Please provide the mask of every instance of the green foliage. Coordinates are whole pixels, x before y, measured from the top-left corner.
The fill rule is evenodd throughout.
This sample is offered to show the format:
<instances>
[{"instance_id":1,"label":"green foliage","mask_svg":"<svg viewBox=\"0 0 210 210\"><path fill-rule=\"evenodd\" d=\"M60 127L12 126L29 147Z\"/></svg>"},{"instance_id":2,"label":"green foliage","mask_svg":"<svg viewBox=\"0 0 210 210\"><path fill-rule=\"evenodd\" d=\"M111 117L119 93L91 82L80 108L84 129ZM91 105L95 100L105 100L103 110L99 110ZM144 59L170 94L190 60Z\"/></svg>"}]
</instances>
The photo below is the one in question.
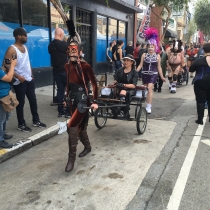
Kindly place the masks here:
<instances>
[{"instance_id":1,"label":"green foliage","mask_svg":"<svg viewBox=\"0 0 210 210\"><path fill-rule=\"evenodd\" d=\"M210 1L208 0L200 0L196 3L194 16L195 22L199 30L200 29L206 35L210 34L210 20L209 16L210 12Z\"/></svg>"},{"instance_id":2,"label":"green foliage","mask_svg":"<svg viewBox=\"0 0 210 210\"><path fill-rule=\"evenodd\" d=\"M187 32L185 36L185 40L188 44L190 41L190 39L192 35L196 32L197 28L196 24L195 24L194 20L191 20L189 23L187 28Z\"/></svg>"},{"instance_id":3,"label":"green foliage","mask_svg":"<svg viewBox=\"0 0 210 210\"><path fill-rule=\"evenodd\" d=\"M167 6L176 11L178 11L182 10L182 9L187 7L188 3L191 0L151 0L153 1L146 0L147 3L156 4L158 6Z\"/></svg>"}]
</instances>

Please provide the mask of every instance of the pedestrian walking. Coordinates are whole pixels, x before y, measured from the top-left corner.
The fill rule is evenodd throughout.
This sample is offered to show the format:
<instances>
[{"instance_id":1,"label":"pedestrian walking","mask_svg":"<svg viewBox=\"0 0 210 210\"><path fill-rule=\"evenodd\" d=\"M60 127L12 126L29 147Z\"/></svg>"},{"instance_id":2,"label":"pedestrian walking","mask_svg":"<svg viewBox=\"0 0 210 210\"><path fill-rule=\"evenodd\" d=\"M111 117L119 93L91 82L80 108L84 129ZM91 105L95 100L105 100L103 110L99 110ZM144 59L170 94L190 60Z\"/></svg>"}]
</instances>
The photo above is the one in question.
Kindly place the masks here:
<instances>
[{"instance_id":1,"label":"pedestrian walking","mask_svg":"<svg viewBox=\"0 0 210 210\"><path fill-rule=\"evenodd\" d=\"M9 94L9 92L11 88L10 82L11 82L14 75L14 69L17 63L17 60L8 57L6 58L11 60L11 62L7 69L4 70L0 69L0 100ZM0 147L5 148L10 148L14 145L8 143L6 140L10 139L14 136L5 133L6 131L6 125L11 115L11 112L6 112L3 107L0 101ZM5 64L4 65L5 67Z\"/></svg>"},{"instance_id":2,"label":"pedestrian walking","mask_svg":"<svg viewBox=\"0 0 210 210\"><path fill-rule=\"evenodd\" d=\"M33 126L37 127L41 127L45 128L46 124L42 123L39 118L39 116L37 110L37 101L35 93L35 84L29 59L28 51L25 45L24 45L27 41L27 32L22 27L18 27L20 28L16 28L13 32L13 35L15 39L15 43L8 48L4 58L11 58L13 54L17 57L17 64L15 68L13 87L15 91L18 102L19 100L19 104L16 108L17 117L18 121L18 130L26 132L31 132L32 130L26 124L24 117L24 112L25 96L27 97L30 105L30 110L31 110Z\"/></svg>"},{"instance_id":3,"label":"pedestrian walking","mask_svg":"<svg viewBox=\"0 0 210 210\"><path fill-rule=\"evenodd\" d=\"M148 52L146 43L142 43L141 45L141 49L139 50L139 54L138 54L140 62L141 62L141 59L143 54ZM142 77L142 69L140 69L138 73L139 79L140 81Z\"/></svg>"},{"instance_id":4,"label":"pedestrian walking","mask_svg":"<svg viewBox=\"0 0 210 210\"><path fill-rule=\"evenodd\" d=\"M134 51L133 42L131 41L129 41L127 46L126 47L124 51L125 55L129 54L133 56L134 55Z\"/></svg>"},{"instance_id":5,"label":"pedestrian walking","mask_svg":"<svg viewBox=\"0 0 210 210\"><path fill-rule=\"evenodd\" d=\"M152 28L147 28L149 29L145 30L146 38L148 42L149 46L148 49L148 53L144 53L142 56L140 65L138 66L137 71L140 71L142 68L142 80L144 85L148 87L148 92L146 100L146 110L148 114L151 114L152 100L154 85L156 81L158 76L158 71L160 76L160 77L165 83L165 77L164 79L161 67L161 59L159 54L157 54L158 49L158 33L156 29Z\"/></svg>"},{"instance_id":6,"label":"pedestrian walking","mask_svg":"<svg viewBox=\"0 0 210 210\"><path fill-rule=\"evenodd\" d=\"M162 47L160 47L159 50L159 54L161 58L161 66L163 75L165 78L166 73L166 69L168 57L166 53L167 52L164 52ZM163 81L162 80L159 74L158 73L158 77L157 81L154 86L154 90L155 92L158 91L160 93L162 90Z\"/></svg>"},{"instance_id":7,"label":"pedestrian walking","mask_svg":"<svg viewBox=\"0 0 210 210\"><path fill-rule=\"evenodd\" d=\"M209 123L210 121L210 105L209 107L210 101L210 43L206 43L203 47L204 53L204 57L201 58L196 60L190 67L189 71L192 72L196 72L196 74L194 78L192 83L194 84L194 91L196 99L197 112L198 118L195 122L202 125L203 123L204 112L206 100L208 103L208 107Z\"/></svg>"},{"instance_id":8,"label":"pedestrian walking","mask_svg":"<svg viewBox=\"0 0 210 210\"><path fill-rule=\"evenodd\" d=\"M116 66L117 70L122 67L122 59L124 56L123 57L123 52L122 48L124 44L125 43L121 40L118 41L118 46L116 52L115 50L114 56L116 64Z\"/></svg>"},{"instance_id":9,"label":"pedestrian walking","mask_svg":"<svg viewBox=\"0 0 210 210\"><path fill-rule=\"evenodd\" d=\"M79 157L83 157L88 154L91 150L91 145L87 133L88 118L89 116L88 109L85 109L82 107L90 105L90 101L88 97L88 92L87 83L91 82L93 89L93 103L91 106L94 110L98 108L97 101L97 85L94 73L92 67L88 63L84 61L79 59L80 46L78 42L74 37L76 32L69 29L70 34L68 50L69 62L65 66L67 74L67 94L69 99L71 112L72 116L70 121L69 121L67 130L68 134L69 152L69 158L65 170L67 173L73 170L76 157L76 150L78 142L78 137L84 146L84 150L79 154Z\"/></svg>"},{"instance_id":10,"label":"pedestrian walking","mask_svg":"<svg viewBox=\"0 0 210 210\"><path fill-rule=\"evenodd\" d=\"M117 45L116 40L113 40L112 43L113 43L112 50L112 59L113 63L114 71L115 72L117 68L116 63L115 56L114 55L117 49Z\"/></svg>"},{"instance_id":11,"label":"pedestrian walking","mask_svg":"<svg viewBox=\"0 0 210 210\"><path fill-rule=\"evenodd\" d=\"M113 66L112 53L112 49L114 45L114 42L110 42L109 47L107 49L106 54L108 61L109 73L112 73L113 71Z\"/></svg>"},{"instance_id":12,"label":"pedestrian walking","mask_svg":"<svg viewBox=\"0 0 210 210\"><path fill-rule=\"evenodd\" d=\"M137 42L136 44L136 48L134 50L134 56L133 56L135 60L136 64L135 63L136 67L140 64L139 52L141 47L141 46L140 42Z\"/></svg>"},{"instance_id":13,"label":"pedestrian walking","mask_svg":"<svg viewBox=\"0 0 210 210\"><path fill-rule=\"evenodd\" d=\"M48 51L51 56L51 58L53 69L53 77L56 83L57 87L57 95L56 100L57 98L57 103L62 104L64 100L65 90L67 79L66 74L65 67L64 67L67 62L67 53L66 55L67 48L68 46L66 41L63 41L64 37L64 31L60 28L56 28L55 30L55 34L54 39L48 46ZM64 116L68 118L70 116L68 112L66 114L64 108L62 105L59 105L58 108L58 117L62 117Z\"/></svg>"}]
</instances>

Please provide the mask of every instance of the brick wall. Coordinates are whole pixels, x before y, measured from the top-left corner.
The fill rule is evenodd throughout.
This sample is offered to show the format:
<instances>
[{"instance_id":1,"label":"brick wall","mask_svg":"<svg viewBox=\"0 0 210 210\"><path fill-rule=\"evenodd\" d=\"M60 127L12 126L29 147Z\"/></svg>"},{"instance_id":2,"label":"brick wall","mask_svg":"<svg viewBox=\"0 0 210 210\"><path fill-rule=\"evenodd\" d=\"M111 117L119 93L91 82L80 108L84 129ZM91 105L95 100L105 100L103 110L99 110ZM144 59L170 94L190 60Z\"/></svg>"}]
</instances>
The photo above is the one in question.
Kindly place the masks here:
<instances>
[{"instance_id":1,"label":"brick wall","mask_svg":"<svg viewBox=\"0 0 210 210\"><path fill-rule=\"evenodd\" d=\"M161 39L162 33L162 21L157 15L161 16L160 15L162 10L162 7L153 7L151 12L150 23L150 27L153 27L157 29L159 34L159 39ZM153 14L155 13L158 15Z\"/></svg>"}]
</instances>

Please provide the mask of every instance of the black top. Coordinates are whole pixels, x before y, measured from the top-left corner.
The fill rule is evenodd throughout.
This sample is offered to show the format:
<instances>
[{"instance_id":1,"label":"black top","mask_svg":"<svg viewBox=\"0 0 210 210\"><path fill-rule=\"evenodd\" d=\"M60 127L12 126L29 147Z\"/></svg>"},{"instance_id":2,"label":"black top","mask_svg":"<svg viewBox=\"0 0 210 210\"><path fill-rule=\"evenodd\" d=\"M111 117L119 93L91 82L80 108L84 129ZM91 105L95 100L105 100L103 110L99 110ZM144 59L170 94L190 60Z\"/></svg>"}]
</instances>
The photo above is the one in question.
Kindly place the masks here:
<instances>
[{"instance_id":1,"label":"black top","mask_svg":"<svg viewBox=\"0 0 210 210\"><path fill-rule=\"evenodd\" d=\"M190 67L189 71L191 72L195 72L196 70L199 71L199 67L209 67L209 66L206 60L206 57L201 57L203 58L200 58L194 61L192 65Z\"/></svg>"},{"instance_id":2,"label":"black top","mask_svg":"<svg viewBox=\"0 0 210 210\"><path fill-rule=\"evenodd\" d=\"M117 45L114 45L112 48L112 60L115 61L114 56L114 54L117 49Z\"/></svg>"},{"instance_id":3,"label":"black top","mask_svg":"<svg viewBox=\"0 0 210 210\"><path fill-rule=\"evenodd\" d=\"M118 53L118 49L122 49L121 48L117 48L116 53L117 62L118 61L120 61L120 54ZM122 53L122 57L124 57L123 52Z\"/></svg>"},{"instance_id":4,"label":"black top","mask_svg":"<svg viewBox=\"0 0 210 210\"><path fill-rule=\"evenodd\" d=\"M133 55L134 51L134 47L130 46L126 46L125 51L126 49L126 54L129 54Z\"/></svg>"},{"instance_id":5,"label":"black top","mask_svg":"<svg viewBox=\"0 0 210 210\"><path fill-rule=\"evenodd\" d=\"M67 42L54 39L48 46L48 51L51 56L51 59L53 67L53 73L64 73L65 71L64 65L67 63L67 53L66 55L67 47L68 47Z\"/></svg>"},{"instance_id":6,"label":"black top","mask_svg":"<svg viewBox=\"0 0 210 210\"><path fill-rule=\"evenodd\" d=\"M201 57L203 58L200 58L194 61L192 65L191 64L189 71L191 72L195 72L196 70L196 74L192 82L193 85L197 80L208 80L209 82L210 78L210 67L207 62L206 59L206 57Z\"/></svg>"},{"instance_id":7,"label":"black top","mask_svg":"<svg viewBox=\"0 0 210 210\"><path fill-rule=\"evenodd\" d=\"M123 74L121 78L120 77L120 82L124 84L128 84L128 82L127 77L129 73L122 72L124 73Z\"/></svg>"}]
</instances>

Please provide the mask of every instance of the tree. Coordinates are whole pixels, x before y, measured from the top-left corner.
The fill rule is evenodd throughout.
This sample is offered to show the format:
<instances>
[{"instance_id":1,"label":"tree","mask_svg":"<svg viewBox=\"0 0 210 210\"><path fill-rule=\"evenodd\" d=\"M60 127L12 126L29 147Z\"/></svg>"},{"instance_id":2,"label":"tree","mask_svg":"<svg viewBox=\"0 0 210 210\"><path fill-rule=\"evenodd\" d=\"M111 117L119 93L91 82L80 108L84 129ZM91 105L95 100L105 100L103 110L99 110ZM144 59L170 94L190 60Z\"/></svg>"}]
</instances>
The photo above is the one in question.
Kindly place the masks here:
<instances>
[{"instance_id":1,"label":"tree","mask_svg":"<svg viewBox=\"0 0 210 210\"><path fill-rule=\"evenodd\" d=\"M196 24L195 24L194 20L191 20L188 25L187 32L185 36L185 40L188 44L190 41L190 39L192 35L196 32L197 28Z\"/></svg>"},{"instance_id":2,"label":"tree","mask_svg":"<svg viewBox=\"0 0 210 210\"><path fill-rule=\"evenodd\" d=\"M162 35L161 40L163 40L169 24L169 19L171 15L172 11L172 10L177 11L183 10L184 9L188 9L188 2L191 0L146 0L146 2L150 4L150 8L151 7L154 5L161 7L162 7L162 11L166 10L167 12L167 17L166 19L162 18L159 14L156 14L158 17L164 21L165 21L166 25L165 24L164 30Z\"/></svg>"},{"instance_id":3,"label":"tree","mask_svg":"<svg viewBox=\"0 0 210 210\"><path fill-rule=\"evenodd\" d=\"M196 4L195 8L194 19L197 26L205 35L209 35L210 33L210 20L209 16L210 12L210 1L208 0L199 0Z\"/></svg>"}]
</instances>

